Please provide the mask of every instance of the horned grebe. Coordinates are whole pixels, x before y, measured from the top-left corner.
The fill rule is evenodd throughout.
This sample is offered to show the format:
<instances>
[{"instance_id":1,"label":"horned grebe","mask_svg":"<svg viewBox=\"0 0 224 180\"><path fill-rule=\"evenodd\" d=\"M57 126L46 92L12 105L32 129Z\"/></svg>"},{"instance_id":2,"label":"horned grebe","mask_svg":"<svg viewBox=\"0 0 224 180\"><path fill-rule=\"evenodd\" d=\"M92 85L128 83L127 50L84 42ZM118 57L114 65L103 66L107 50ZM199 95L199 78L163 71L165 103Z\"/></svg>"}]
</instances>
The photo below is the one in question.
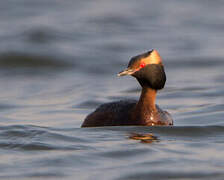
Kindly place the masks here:
<instances>
[{"instance_id":1,"label":"horned grebe","mask_svg":"<svg viewBox=\"0 0 224 180\"><path fill-rule=\"evenodd\" d=\"M81 127L113 126L136 125L148 126L161 125L173 125L173 121L171 115L167 112L160 109L158 105L155 104L157 91L163 88L165 84L166 80L166 76L160 55L156 50L153 50L148 52L141 54L132 58L129 63L127 69L119 73L118 76L131 75L137 79L140 84L142 88L141 95L139 101L131 100L126 100L115 102L107 103L100 106L93 112L86 117Z\"/></svg>"}]
</instances>

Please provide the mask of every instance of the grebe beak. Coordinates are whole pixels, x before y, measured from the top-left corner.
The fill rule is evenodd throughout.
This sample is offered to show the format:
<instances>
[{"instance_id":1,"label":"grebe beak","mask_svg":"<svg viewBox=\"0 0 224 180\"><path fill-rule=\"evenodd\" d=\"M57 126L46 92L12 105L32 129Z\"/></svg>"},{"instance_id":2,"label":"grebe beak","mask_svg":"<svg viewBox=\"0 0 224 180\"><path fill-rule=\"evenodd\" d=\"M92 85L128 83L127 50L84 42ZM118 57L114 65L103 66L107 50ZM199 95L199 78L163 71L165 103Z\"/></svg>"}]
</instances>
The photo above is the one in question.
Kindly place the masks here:
<instances>
[{"instance_id":1,"label":"grebe beak","mask_svg":"<svg viewBox=\"0 0 224 180\"><path fill-rule=\"evenodd\" d=\"M118 76L121 77L119 76L131 75L136 71L132 69L127 68L129 69L124 69L126 70L122 71L116 75Z\"/></svg>"}]
</instances>

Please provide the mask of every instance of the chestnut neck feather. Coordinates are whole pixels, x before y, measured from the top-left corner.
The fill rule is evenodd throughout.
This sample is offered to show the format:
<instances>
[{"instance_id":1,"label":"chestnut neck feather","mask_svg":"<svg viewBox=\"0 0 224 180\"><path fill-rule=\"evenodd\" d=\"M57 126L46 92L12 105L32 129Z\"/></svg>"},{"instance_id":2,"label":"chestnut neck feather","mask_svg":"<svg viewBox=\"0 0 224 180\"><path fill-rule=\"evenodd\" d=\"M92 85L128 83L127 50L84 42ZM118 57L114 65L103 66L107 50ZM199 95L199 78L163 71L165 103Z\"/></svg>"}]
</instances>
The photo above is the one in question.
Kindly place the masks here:
<instances>
[{"instance_id":1,"label":"chestnut neck feather","mask_svg":"<svg viewBox=\"0 0 224 180\"><path fill-rule=\"evenodd\" d=\"M156 90L149 88L151 87L144 86L142 89L141 95L137 104L136 108L139 109L145 108L150 111L155 111L156 109L155 103L156 99Z\"/></svg>"},{"instance_id":2,"label":"chestnut neck feather","mask_svg":"<svg viewBox=\"0 0 224 180\"><path fill-rule=\"evenodd\" d=\"M141 95L138 102L135 107L133 111L133 112L132 116L133 120L141 122L139 123L141 124L147 124L150 119L157 111L155 102L156 100L156 90L153 89L149 87L145 86L141 88L143 89L142 90Z\"/></svg>"}]
</instances>

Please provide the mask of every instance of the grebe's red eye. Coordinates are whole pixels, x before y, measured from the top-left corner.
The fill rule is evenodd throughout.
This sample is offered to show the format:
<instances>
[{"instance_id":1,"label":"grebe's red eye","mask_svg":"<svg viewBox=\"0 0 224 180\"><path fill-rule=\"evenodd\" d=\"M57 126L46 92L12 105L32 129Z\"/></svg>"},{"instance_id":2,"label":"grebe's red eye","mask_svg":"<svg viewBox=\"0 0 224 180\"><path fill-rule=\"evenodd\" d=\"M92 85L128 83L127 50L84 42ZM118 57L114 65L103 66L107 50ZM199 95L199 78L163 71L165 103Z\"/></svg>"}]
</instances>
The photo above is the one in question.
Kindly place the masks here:
<instances>
[{"instance_id":1,"label":"grebe's red eye","mask_svg":"<svg viewBox=\"0 0 224 180\"><path fill-rule=\"evenodd\" d=\"M145 67L146 65L143 61L140 65L141 68Z\"/></svg>"}]
</instances>

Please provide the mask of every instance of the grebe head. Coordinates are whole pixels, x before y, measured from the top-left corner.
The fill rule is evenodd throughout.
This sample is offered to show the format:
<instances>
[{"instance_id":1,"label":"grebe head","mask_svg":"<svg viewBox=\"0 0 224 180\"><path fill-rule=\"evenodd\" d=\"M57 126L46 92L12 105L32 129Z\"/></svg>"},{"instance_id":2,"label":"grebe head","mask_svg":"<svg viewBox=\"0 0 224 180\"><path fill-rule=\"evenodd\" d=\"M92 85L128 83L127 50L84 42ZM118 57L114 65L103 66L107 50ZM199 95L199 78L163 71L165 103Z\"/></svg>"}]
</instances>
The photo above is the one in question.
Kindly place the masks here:
<instances>
[{"instance_id":1,"label":"grebe head","mask_svg":"<svg viewBox=\"0 0 224 180\"><path fill-rule=\"evenodd\" d=\"M152 50L145 53L136 56L132 58L131 59L128 65L127 69L126 69L118 74L118 76L131 75L137 79L143 88L146 86L156 90L162 89L164 87L166 80L166 76L162 62L162 60L159 54L156 50Z\"/></svg>"}]
</instances>

